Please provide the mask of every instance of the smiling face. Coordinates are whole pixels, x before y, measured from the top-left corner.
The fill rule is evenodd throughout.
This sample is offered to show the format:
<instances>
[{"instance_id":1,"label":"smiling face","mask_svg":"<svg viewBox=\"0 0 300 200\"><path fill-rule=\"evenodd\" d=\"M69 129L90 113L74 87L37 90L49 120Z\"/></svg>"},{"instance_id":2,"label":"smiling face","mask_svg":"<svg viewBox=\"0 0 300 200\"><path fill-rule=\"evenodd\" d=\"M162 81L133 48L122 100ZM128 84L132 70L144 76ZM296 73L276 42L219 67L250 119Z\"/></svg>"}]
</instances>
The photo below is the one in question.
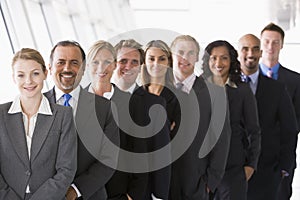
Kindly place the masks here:
<instances>
[{"instance_id":1,"label":"smiling face","mask_svg":"<svg viewBox=\"0 0 300 200\"><path fill-rule=\"evenodd\" d=\"M230 56L228 50L225 46L220 46L212 49L211 54L209 60L209 67L213 75L213 76L221 78L225 81L228 77L230 66Z\"/></svg>"},{"instance_id":2,"label":"smiling face","mask_svg":"<svg viewBox=\"0 0 300 200\"><path fill-rule=\"evenodd\" d=\"M195 64L198 60L198 55L197 48L194 42L192 41L191 41L180 40L176 42L175 46L172 47L173 63L174 72L177 78L182 79L184 79L193 74L194 70Z\"/></svg>"},{"instance_id":3,"label":"smiling face","mask_svg":"<svg viewBox=\"0 0 300 200\"><path fill-rule=\"evenodd\" d=\"M41 65L37 62L33 60L32 60L19 59L14 62L13 67L13 79L17 86L20 93L21 98L25 99L34 98L38 98L41 96L41 92L43 88L43 82L46 78L47 74L47 71L44 72Z\"/></svg>"},{"instance_id":4,"label":"smiling face","mask_svg":"<svg viewBox=\"0 0 300 200\"><path fill-rule=\"evenodd\" d=\"M164 79L166 74L169 63L168 57L167 57L166 53L161 50L160 48L154 47L150 47L147 51L146 53L146 57L145 62L147 71L151 78L152 79Z\"/></svg>"},{"instance_id":5,"label":"smiling face","mask_svg":"<svg viewBox=\"0 0 300 200\"><path fill-rule=\"evenodd\" d=\"M259 61L262 54L262 52L260 48L260 41L256 36L252 35L245 35L239 40L238 45L238 50L239 60L241 64L241 68L244 73L248 75L249 74L255 73L258 69Z\"/></svg>"},{"instance_id":6,"label":"smiling face","mask_svg":"<svg viewBox=\"0 0 300 200\"><path fill-rule=\"evenodd\" d=\"M106 83L110 83L110 80L112 76L114 70L116 66L113 55L108 49L102 48L104 49L100 49L95 56L88 65L89 73L93 83L95 84L99 82Z\"/></svg>"},{"instance_id":7,"label":"smiling face","mask_svg":"<svg viewBox=\"0 0 300 200\"><path fill-rule=\"evenodd\" d=\"M55 84L59 89L65 93L69 93L78 86L82 78L84 71L83 66L83 62L81 52L79 48L75 46L57 46L53 54L52 64L51 62L50 65L50 71L53 78Z\"/></svg>"},{"instance_id":8,"label":"smiling face","mask_svg":"<svg viewBox=\"0 0 300 200\"><path fill-rule=\"evenodd\" d=\"M140 71L140 67L141 63L140 64L141 57L140 53L137 49L124 47L118 51L117 56L117 64L116 75L116 79L118 83L124 85L124 87L129 87L133 84L134 84Z\"/></svg>"},{"instance_id":9,"label":"smiling face","mask_svg":"<svg viewBox=\"0 0 300 200\"><path fill-rule=\"evenodd\" d=\"M283 41L282 37L279 32L266 30L261 35L261 40L262 56L263 61L265 60L269 60L273 61L278 62L280 50L282 49L283 45Z\"/></svg>"}]
</instances>

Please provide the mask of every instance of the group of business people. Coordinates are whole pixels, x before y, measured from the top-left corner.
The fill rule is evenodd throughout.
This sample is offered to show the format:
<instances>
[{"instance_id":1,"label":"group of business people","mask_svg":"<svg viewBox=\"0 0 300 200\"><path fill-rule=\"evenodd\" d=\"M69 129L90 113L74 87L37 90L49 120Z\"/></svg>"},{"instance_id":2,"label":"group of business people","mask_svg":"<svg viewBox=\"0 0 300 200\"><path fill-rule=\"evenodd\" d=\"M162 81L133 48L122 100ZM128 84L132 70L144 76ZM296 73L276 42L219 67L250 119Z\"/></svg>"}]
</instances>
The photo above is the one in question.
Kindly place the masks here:
<instances>
[{"instance_id":1,"label":"group of business people","mask_svg":"<svg viewBox=\"0 0 300 200\"><path fill-rule=\"evenodd\" d=\"M283 45L284 31L272 22L261 31L261 40L253 34L246 34L239 39L237 51L229 42L222 40L213 41L206 46L202 64L203 73L198 78L194 73L194 68L199 59L200 47L196 39L189 35L178 35L169 46L163 40L152 40L143 46L133 39L122 40L114 46L107 41L99 40L90 47L86 56L82 47L76 41L60 41L51 49L49 70L56 86L42 95L43 82L48 74L44 60L38 51L28 48L23 48L14 55L12 63L13 79L17 85L20 93L13 102L0 105L0 199L52 199L82 199L94 200L105 199L144 200L151 199L192 200L196 199L235 200L251 199L256 200L277 200L288 199L291 195L291 184L296 163L295 153L300 115L300 75L279 65L279 52ZM86 88L82 88L80 82L86 70L91 82ZM137 85L137 79L140 74L141 86Z\"/></svg>"}]
</instances>

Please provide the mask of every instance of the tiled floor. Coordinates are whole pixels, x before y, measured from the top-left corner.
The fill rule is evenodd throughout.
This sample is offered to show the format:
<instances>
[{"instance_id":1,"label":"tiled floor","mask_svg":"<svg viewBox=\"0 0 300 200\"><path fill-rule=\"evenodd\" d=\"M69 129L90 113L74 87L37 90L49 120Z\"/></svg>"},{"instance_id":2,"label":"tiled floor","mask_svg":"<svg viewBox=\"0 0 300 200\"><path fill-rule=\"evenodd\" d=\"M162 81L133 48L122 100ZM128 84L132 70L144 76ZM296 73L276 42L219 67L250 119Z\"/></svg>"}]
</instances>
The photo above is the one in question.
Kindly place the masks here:
<instances>
[{"instance_id":1,"label":"tiled floor","mask_svg":"<svg viewBox=\"0 0 300 200\"><path fill-rule=\"evenodd\" d=\"M300 200L300 141L298 138L297 154L297 162L298 168L296 168L296 169L293 182L293 194L291 200Z\"/></svg>"}]
</instances>

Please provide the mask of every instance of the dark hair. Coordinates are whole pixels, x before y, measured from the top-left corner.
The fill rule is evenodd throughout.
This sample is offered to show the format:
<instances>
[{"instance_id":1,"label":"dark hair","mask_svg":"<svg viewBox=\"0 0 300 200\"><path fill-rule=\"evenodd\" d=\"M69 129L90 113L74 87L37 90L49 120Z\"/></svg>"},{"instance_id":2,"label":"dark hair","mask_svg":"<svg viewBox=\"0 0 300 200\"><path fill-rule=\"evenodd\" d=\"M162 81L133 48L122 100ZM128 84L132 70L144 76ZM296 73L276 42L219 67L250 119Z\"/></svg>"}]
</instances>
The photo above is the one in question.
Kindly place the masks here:
<instances>
[{"instance_id":1,"label":"dark hair","mask_svg":"<svg viewBox=\"0 0 300 200\"><path fill-rule=\"evenodd\" d=\"M33 60L40 64L43 72L45 73L46 69L45 63L43 58L39 52L37 50L29 48L22 48L22 49L15 53L15 54L12 61L12 66L14 65L16 61L20 59L27 60Z\"/></svg>"},{"instance_id":2,"label":"dark hair","mask_svg":"<svg viewBox=\"0 0 300 200\"><path fill-rule=\"evenodd\" d=\"M149 48L154 47L161 49L166 55L168 60L168 66L167 71L165 75L165 85L170 87L174 87L174 82L173 69L172 71L173 66L173 62L172 55L171 51L169 47L166 43L161 40L153 40L149 42L148 42L145 47L144 49L145 53L145 57ZM142 65L141 76L142 84L144 85L148 85L146 84L150 83L150 76L146 68L146 64L144 64L145 65Z\"/></svg>"},{"instance_id":3,"label":"dark hair","mask_svg":"<svg viewBox=\"0 0 300 200\"><path fill-rule=\"evenodd\" d=\"M131 48L139 51L140 55L140 64L141 66L144 62L144 60L145 54L141 44L136 41L133 39L130 39L126 40L121 40L116 44L114 48L115 48L116 53L117 55L119 51L123 48Z\"/></svg>"},{"instance_id":4,"label":"dark hair","mask_svg":"<svg viewBox=\"0 0 300 200\"><path fill-rule=\"evenodd\" d=\"M207 78L212 75L212 73L209 67L209 62L211 53L214 48L223 46L227 48L229 53L230 59L229 79L235 83L237 84L237 83L241 82L241 76L240 78L241 72L240 63L238 60L238 54L234 47L228 42L224 40L217 40L213 42L209 43L205 49L205 52L202 58L203 63L202 65L203 73L203 77Z\"/></svg>"},{"instance_id":5,"label":"dark hair","mask_svg":"<svg viewBox=\"0 0 300 200\"><path fill-rule=\"evenodd\" d=\"M52 63L53 59L53 55L55 50L58 46L62 46L66 47L67 46L71 46L78 47L80 50L82 58L83 66L82 66L84 71L85 67L86 61L86 56L84 51L83 49L78 42L70 40L64 40L66 41L61 41L56 44L51 51L50 58L50 63Z\"/></svg>"},{"instance_id":6,"label":"dark hair","mask_svg":"<svg viewBox=\"0 0 300 200\"><path fill-rule=\"evenodd\" d=\"M273 23L270 23L262 29L261 34L262 35L264 31L273 31L278 32L281 36L283 42L285 35L285 34L283 29L277 25Z\"/></svg>"}]
</instances>

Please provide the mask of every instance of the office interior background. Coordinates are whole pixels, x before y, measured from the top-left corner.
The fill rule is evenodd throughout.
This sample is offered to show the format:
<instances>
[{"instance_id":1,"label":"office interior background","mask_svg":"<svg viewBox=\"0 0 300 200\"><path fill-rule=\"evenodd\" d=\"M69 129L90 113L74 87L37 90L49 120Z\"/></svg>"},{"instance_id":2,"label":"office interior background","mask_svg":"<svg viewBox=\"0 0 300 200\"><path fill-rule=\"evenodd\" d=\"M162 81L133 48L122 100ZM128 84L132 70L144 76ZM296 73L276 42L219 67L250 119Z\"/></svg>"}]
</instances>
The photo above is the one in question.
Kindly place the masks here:
<instances>
[{"instance_id":1,"label":"office interior background","mask_svg":"<svg viewBox=\"0 0 300 200\"><path fill-rule=\"evenodd\" d=\"M16 96L18 92L12 80L11 69L11 61L13 54L21 48L26 47L34 48L40 51L47 64L49 60L50 51L56 42L67 39L78 41L87 52L89 46L99 39L108 40L113 42L124 37L134 37L138 40L147 34L147 39L162 39L169 43L177 34L190 34L198 40L202 48L211 41L218 39L227 40L235 46L239 37L247 33L252 33L259 36L261 29L270 22L274 22L284 28L286 35L283 48L280 55L280 61L284 66L300 73L300 0L169 0L51 0L0 0L0 65L1 69L0 78L0 103L11 101ZM294 192L292 200L300 200L300 170L297 168L294 181ZM53 86L49 75L44 90L48 90ZM200 67L195 70L195 73L201 73ZM300 158L298 158L298 167L300 164ZM143 43L148 41L139 41Z\"/></svg>"}]
</instances>

